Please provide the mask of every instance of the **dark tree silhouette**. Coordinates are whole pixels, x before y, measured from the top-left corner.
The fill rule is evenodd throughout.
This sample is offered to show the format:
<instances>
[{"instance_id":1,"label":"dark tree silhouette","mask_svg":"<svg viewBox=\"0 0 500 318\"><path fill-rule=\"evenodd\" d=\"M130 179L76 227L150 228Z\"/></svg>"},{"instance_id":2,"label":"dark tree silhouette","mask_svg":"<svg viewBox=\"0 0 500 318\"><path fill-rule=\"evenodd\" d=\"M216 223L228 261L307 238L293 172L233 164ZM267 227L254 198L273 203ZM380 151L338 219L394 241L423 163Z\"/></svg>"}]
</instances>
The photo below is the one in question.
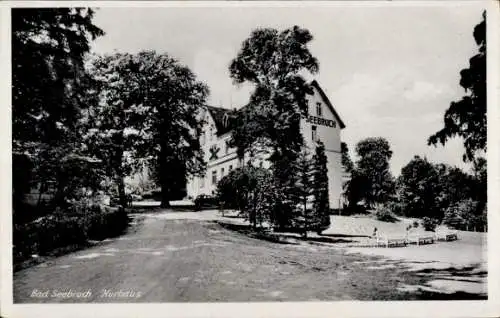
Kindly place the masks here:
<instances>
[{"instance_id":1,"label":"dark tree silhouette","mask_svg":"<svg viewBox=\"0 0 500 318\"><path fill-rule=\"evenodd\" d=\"M474 161L479 151L486 151L487 146L486 141L487 129L486 102L487 98L486 85L486 13L483 11L483 20L474 28L473 35L476 43L479 47L479 52L469 60L469 68L463 69L460 73L461 77L460 84L465 90L467 94L461 100L452 102L449 107L444 116L444 128L428 138L428 145L435 145L439 143L443 145L451 138L457 136L464 139L465 153L463 156L463 161Z\"/></svg>"}]
</instances>

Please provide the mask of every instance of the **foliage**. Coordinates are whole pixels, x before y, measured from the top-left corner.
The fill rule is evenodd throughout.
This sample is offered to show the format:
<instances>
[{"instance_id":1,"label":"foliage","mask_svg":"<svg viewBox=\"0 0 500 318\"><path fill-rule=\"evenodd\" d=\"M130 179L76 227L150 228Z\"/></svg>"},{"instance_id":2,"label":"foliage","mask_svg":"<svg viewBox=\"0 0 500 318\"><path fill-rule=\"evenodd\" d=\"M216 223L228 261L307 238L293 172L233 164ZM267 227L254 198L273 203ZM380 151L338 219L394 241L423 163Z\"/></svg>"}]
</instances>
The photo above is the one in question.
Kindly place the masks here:
<instances>
[{"instance_id":1,"label":"foliage","mask_svg":"<svg viewBox=\"0 0 500 318\"><path fill-rule=\"evenodd\" d=\"M301 232L305 236L307 236L307 231L311 230L311 227L314 226L315 216L314 201L312 167L312 161L309 157L309 154L304 150L300 152L300 153L297 159L293 164L295 167L293 190L291 198L294 207L293 214L289 216L292 226Z\"/></svg>"},{"instance_id":2,"label":"foliage","mask_svg":"<svg viewBox=\"0 0 500 318\"><path fill-rule=\"evenodd\" d=\"M20 141L56 142L64 139L64 131L73 129L79 115L79 108L84 106L79 87L85 79L83 69L84 56L89 50L89 42L99 36L103 35L103 31L92 24L93 10L84 8L23 8L12 10L12 102L13 140Z\"/></svg>"},{"instance_id":3,"label":"foliage","mask_svg":"<svg viewBox=\"0 0 500 318\"><path fill-rule=\"evenodd\" d=\"M65 210L58 208L47 216L41 217L31 222L23 224L14 224L13 233L13 242L14 262L17 263L29 258L32 254L47 255L56 249L66 247L71 245L82 246L86 244L88 240L101 240L108 237L112 237L121 234L128 225L128 218L126 212L121 209L115 209L105 208L98 205L89 205L87 202L83 203L75 202L71 207Z\"/></svg>"},{"instance_id":4,"label":"foliage","mask_svg":"<svg viewBox=\"0 0 500 318\"><path fill-rule=\"evenodd\" d=\"M410 217L424 217L424 216L442 219L447 208L462 200L469 198L474 198L477 196L475 188L477 181L474 177L465 173L458 168L442 164L432 164L425 158L415 156L407 165L402 168L401 173L397 180L397 195L401 209L404 215Z\"/></svg>"},{"instance_id":5,"label":"foliage","mask_svg":"<svg viewBox=\"0 0 500 318\"><path fill-rule=\"evenodd\" d=\"M202 122L198 121L198 116L205 102L209 92L205 84L197 80L195 74L188 68L166 54L158 54L152 51L145 51L135 55L130 66L131 70L141 75L137 83L139 90L139 100L147 109L147 116L144 124L149 133L148 145L144 150L143 155L152 159L153 167L160 182L162 193L162 206L169 205L170 196L173 188L178 180L190 175L198 175L204 172L205 164L198 137L201 132Z\"/></svg>"},{"instance_id":6,"label":"foliage","mask_svg":"<svg viewBox=\"0 0 500 318\"><path fill-rule=\"evenodd\" d=\"M147 108L141 104L137 86L137 78L140 74L133 73L130 69L134 57L129 54L115 53L111 55L97 56L89 63L88 70L93 77L94 85L92 92L96 95L93 103L85 114L85 133L83 137L86 145L86 151L102 160L106 176L111 179L118 189L112 192L117 193L121 205L126 207L126 195L124 178L143 166L144 162L138 158L138 154L145 144L146 134L144 125L147 115Z\"/></svg>"},{"instance_id":7,"label":"foliage","mask_svg":"<svg viewBox=\"0 0 500 318\"><path fill-rule=\"evenodd\" d=\"M384 204L377 204L375 208L375 213L377 220L384 222L390 222L392 223L398 220L393 214L389 206L388 206Z\"/></svg>"},{"instance_id":8,"label":"foliage","mask_svg":"<svg viewBox=\"0 0 500 318\"><path fill-rule=\"evenodd\" d=\"M444 144L450 139L456 136L460 137L464 139L465 153L463 156L463 161L473 161L479 152L486 151L487 145L486 141L487 133L486 99L487 101L486 84L486 13L483 11L483 20L474 28L473 35L476 43L479 47L479 52L469 60L469 68L463 69L460 73L460 84L465 90L467 94L461 100L451 103L444 115L444 128L429 137L428 144L436 145L438 143Z\"/></svg>"},{"instance_id":9,"label":"foliage","mask_svg":"<svg viewBox=\"0 0 500 318\"><path fill-rule=\"evenodd\" d=\"M329 214L330 210L329 201L327 157L326 157L324 144L320 141L316 147L314 155L312 159L313 170L312 174L313 182L313 196L314 200L313 211L314 211L311 229L315 231L319 234L330 226L330 218Z\"/></svg>"},{"instance_id":10,"label":"foliage","mask_svg":"<svg viewBox=\"0 0 500 318\"><path fill-rule=\"evenodd\" d=\"M84 180L71 179L80 177L84 167L95 162L94 158L85 156L81 147L81 116L89 101L88 89L92 81L84 69L84 58L90 47L90 41L103 34L102 30L92 24L93 10L84 8L24 8L12 10L12 140L13 164L13 206L16 213L23 213L18 208L23 205L25 194L34 188L39 190L41 196L51 189L56 203L65 203L67 195L76 195L69 190L77 189L76 185L84 186ZM90 180L90 176L84 178L94 187L98 180ZM72 160L78 156L80 160Z\"/></svg>"},{"instance_id":11,"label":"foliage","mask_svg":"<svg viewBox=\"0 0 500 318\"><path fill-rule=\"evenodd\" d=\"M471 199L465 199L467 200L462 200L451 206L446 209L445 214L443 219L443 223L455 229L464 230L484 230L486 223L485 215L484 211L479 208L480 206L479 202L475 201Z\"/></svg>"},{"instance_id":12,"label":"foliage","mask_svg":"<svg viewBox=\"0 0 500 318\"><path fill-rule=\"evenodd\" d=\"M437 218L427 217L423 217L422 220L422 226L424 227L425 231L430 231L434 232L435 230L435 229L439 223L439 220L435 219Z\"/></svg>"},{"instance_id":13,"label":"foliage","mask_svg":"<svg viewBox=\"0 0 500 318\"><path fill-rule=\"evenodd\" d=\"M406 217L441 217L441 212L438 203L438 197L441 190L440 177L434 165L425 158L415 156L407 165L402 168L401 173L397 180L397 195L402 207L402 211Z\"/></svg>"},{"instance_id":14,"label":"foliage","mask_svg":"<svg viewBox=\"0 0 500 318\"><path fill-rule=\"evenodd\" d=\"M230 143L231 147L236 147L240 158L248 150L257 147L266 147L271 149L271 155L269 159L272 164L273 179L272 192L278 200L274 206L271 215L274 224L280 227L288 226L289 220L295 210L292 201L294 182L290 177L294 175L291 163L295 162L303 144L303 140L300 130L300 117L307 114L307 103L306 94L313 91L302 75L305 72L316 73L318 69L318 62L309 51L307 45L313 38L308 30L295 26L281 32L271 28L255 29L243 43L235 59L232 60L229 69L231 77L236 84L247 83L253 84L255 88L247 105L238 117Z\"/></svg>"},{"instance_id":15,"label":"foliage","mask_svg":"<svg viewBox=\"0 0 500 318\"><path fill-rule=\"evenodd\" d=\"M350 205L356 205L360 200L364 200L366 206L371 208L374 204L387 202L390 198L394 191L394 181L389 169L389 161L392 155L388 141L380 137L374 138L367 138L359 142L356 146L356 152L359 158L354 169L351 174L351 180L347 186L347 195Z\"/></svg>"},{"instance_id":16,"label":"foliage","mask_svg":"<svg viewBox=\"0 0 500 318\"><path fill-rule=\"evenodd\" d=\"M486 159L482 157L479 157L475 159L473 166L473 183L472 187L473 195L474 199L480 203L479 209L485 209L487 201L487 163Z\"/></svg>"},{"instance_id":17,"label":"foliage","mask_svg":"<svg viewBox=\"0 0 500 318\"><path fill-rule=\"evenodd\" d=\"M354 167L354 165L349 155L349 152L347 144L345 142L341 142L341 162L342 166L346 172L350 173L353 171Z\"/></svg>"},{"instance_id":18,"label":"foliage","mask_svg":"<svg viewBox=\"0 0 500 318\"><path fill-rule=\"evenodd\" d=\"M219 181L217 185L217 196L222 208L230 208L240 210L255 228L258 222L260 223L269 218L270 209L268 197L267 193L272 182L270 178L270 173L267 169L255 167L248 165L233 170Z\"/></svg>"},{"instance_id":19,"label":"foliage","mask_svg":"<svg viewBox=\"0 0 500 318\"><path fill-rule=\"evenodd\" d=\"M96 125L89 129L89 147L95 151L106 149L101 153L109 171L115 178L119 188L120 197L124 196L123 177L128 174L147 165L151 168L153 177L162 188L162 206L168 206L173 190L184 184L188 175L202 173L205 165L198 138L202 124L197 117L209 93L206 85L198 81L189 68L181 64L175 59L166 54L158 54L153 51L142 51L136 54L118 53L97 58L94 62L91 70L100 87L99 104L95 106L89 116Z\"/></svg>"}]
</instances>

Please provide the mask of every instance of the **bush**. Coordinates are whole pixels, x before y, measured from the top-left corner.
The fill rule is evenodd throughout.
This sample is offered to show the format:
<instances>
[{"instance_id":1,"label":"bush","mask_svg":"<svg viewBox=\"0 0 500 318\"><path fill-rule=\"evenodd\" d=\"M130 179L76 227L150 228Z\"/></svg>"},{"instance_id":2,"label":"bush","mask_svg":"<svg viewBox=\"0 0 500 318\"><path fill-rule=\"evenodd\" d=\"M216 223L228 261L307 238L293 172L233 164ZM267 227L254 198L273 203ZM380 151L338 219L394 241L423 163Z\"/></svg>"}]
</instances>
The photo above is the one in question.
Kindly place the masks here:
<instances>
[{"instance_id":1,"label":"bush","mask_svg":"<svg viewBox=\"0 0 500 318\"><path fill-rule=\"evenodd\" d=\"M417 221L414 221L413 224L413 228L418 228L420 225L421 224Z\"/></svg>"},{"instance_id":2,"label":"bush","mask_svg":"<svg viewBox=\"0 0 500 318\"><path fill-rule=\"evenodd\" d=\"M428 217L424 217L422 220L422 226L424 227L425 231L430 231L434 232L436 227L440 223L438 219Z\"/></svg>"},{"instance_id":3,"label":"bush","mask_svg":"<svg viewBox=\"0 0 500 318\"><path fill-rule=\"evenodd\" d=\"M376 213L375 213L377 220L385 222L394 222L398 220L393 214L389 207L386 205L379 205L374 209L376 209Z\"/></svg>"},{"instance_id":4,"label":"bush","mask_svg":"<svg viewBox=\"0 0 500 318\"><path fill-rule=\"evenodd\" d=\"M128 225L128 217L125 210L94 205L88 206L79 203L75 203L66 209L57 208L52 214L36 219L35 221L24 224L15 224L13 230L13 244L14 262L18 262L29 258L32 254L47 255L56 249L71 246L81 246L87 243L88 240L101 240L108 237L116 236L122 233Z\"/></svg>"}]
</instances>

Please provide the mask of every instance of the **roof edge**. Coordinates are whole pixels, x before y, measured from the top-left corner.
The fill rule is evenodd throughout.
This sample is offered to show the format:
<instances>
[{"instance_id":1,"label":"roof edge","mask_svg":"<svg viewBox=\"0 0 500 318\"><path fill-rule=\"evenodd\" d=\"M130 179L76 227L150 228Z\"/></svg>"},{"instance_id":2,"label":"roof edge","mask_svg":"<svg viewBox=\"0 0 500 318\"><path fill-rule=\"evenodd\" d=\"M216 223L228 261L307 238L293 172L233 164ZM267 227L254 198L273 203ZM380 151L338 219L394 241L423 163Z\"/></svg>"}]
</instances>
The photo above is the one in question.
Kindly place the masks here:
<instances>
[{"instance_id":1,"label":"roof edge","mask_svg":"<svg viewBox=\"0 0 500 318\"><path fill-rule=\"evenodd\" d=\"M329 99L317 81L318 80L313 80L311 83L311 85L315 87L318 91L320 95L332 112L339 122L341 130L342 128L343 130L346 126L345 124L340 117L331 103Z\"/></svg>"}]
</instances>

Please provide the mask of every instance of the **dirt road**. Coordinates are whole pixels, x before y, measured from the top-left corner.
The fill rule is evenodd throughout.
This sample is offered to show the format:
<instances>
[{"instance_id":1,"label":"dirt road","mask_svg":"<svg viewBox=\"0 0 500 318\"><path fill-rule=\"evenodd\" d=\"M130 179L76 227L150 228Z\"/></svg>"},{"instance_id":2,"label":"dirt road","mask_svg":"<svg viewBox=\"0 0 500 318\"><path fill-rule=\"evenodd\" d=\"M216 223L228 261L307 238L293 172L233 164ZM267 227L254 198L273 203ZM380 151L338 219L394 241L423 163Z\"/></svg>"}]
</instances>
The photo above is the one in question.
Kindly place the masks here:
<instances>
[{"instance_id":1,"label":"dirt road","mask_svg":"<svg viewBox=\"0 0 500 318\"><path fill-rule=\"evenodd\" d=\"M401 291L401 286L422 284L424 278L397 265L387 268L370 268L367 263L381 258L345 253L341 250L309 245L283 245L250 238L223 228L209 220L177 219L147 215L136 217L134 223L127 234L91 248L66 255L18 272L14 276L14 299L15 303L90 302L173 302L232 301L288 301L333 300L422 299L439 297L478 298L474 295L460 294L442 296L438 293L411 291Z\"/></svg>"}]
</instances>

